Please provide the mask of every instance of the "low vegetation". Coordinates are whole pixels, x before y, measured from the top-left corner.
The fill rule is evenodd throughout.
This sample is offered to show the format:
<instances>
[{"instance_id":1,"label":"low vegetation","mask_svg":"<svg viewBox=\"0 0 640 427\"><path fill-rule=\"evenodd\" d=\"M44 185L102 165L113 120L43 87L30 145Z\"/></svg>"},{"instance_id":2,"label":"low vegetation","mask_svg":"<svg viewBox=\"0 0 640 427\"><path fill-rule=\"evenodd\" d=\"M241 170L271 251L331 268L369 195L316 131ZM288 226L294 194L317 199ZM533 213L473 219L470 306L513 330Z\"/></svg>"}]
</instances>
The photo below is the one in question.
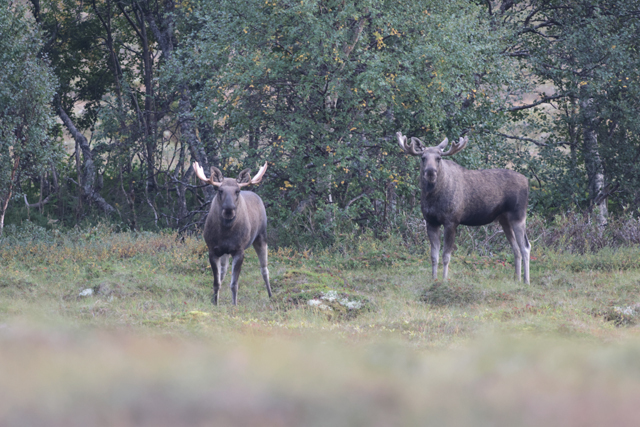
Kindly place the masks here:
<instances>
[{"instance_id":1,"label":"low vegetation","mask_svg":"<svg viewBox=\"0 0 640 427\"><path fill-rule=\"evenodd\" d=\"M9 227L0 247L0 396L0 422L4 425L82 425L100 424L137 425L203 425L214 418L221 425L251 424L260 420L260 425L383 425L416 423L428 419L439 425L482 424L502 425L597 425L604 419L628 426L640 413L632 398L640 391L640 328L640 247L621 243L579 253L575 246L556 244L566 221L550 223L545 233L535 233L542 220L533 218L530 234L533 243L530 286L513 281L512 251L491 229L461 230L451 278L444 282L431 280L425 235L421 243L397 233L380 240L368 234L342 236L331 249L271 248L270 257L274 298L267 299L254 250L247 251L237 307L232 306L227 277L221 290L219 307L211 306L212 278L201 236L180 236L175 233L114 232L108 225L68 230L47 230L29 225ZM575 411L585 416L576 424Z\"/></svg>"}]
</instances>

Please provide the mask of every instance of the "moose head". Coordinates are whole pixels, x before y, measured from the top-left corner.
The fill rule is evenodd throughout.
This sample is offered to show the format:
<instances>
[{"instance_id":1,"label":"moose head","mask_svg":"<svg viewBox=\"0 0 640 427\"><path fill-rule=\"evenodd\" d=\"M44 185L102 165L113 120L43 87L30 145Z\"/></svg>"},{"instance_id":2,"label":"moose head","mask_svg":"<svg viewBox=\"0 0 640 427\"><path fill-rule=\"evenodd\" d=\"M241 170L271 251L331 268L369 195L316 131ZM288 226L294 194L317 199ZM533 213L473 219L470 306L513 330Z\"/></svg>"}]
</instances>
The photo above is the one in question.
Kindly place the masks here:
<instances>
[{"instance_id":1,"label":"moose head","mask_svg":"<svg viewBox=\"0 0 640 427\"><path fill-rule=\"evenodd\" d=\"M441 163L442 157L451 156L463 150L466 146L468 142L468 137L460 138L459 143L453 143L447 152L444 151L450 142L446 137L439 145L432 147L425 147L422 141L416 137L412 137L410 145L407 142L407 137L400 132L397 132L398 141L401 148L408 154L421 157L421 179L431 188L435 187L439 175L441 171Z\"/></svg>"},{"instance_id":2,"label":"moose head","mask_svg":"<svg viewBox=\"0 0 640 427\"><path fill-rule=\"evenodd\" d=\"M222 212L222 217L225 223L230 223L235 219L237 210L238 202L240 196L241 188L254 184L260 183L267 169L267 161L261 168L255 176L251 178L250 173L250 169L245 169L241 171L237 179L229 178L224 178L222 173L218 168L211 166L211 178L206 178L202 167L196 161L193 166L197 176L201 180L218 188L217 201L221 208Z\"/></svg>"}]
</instances>

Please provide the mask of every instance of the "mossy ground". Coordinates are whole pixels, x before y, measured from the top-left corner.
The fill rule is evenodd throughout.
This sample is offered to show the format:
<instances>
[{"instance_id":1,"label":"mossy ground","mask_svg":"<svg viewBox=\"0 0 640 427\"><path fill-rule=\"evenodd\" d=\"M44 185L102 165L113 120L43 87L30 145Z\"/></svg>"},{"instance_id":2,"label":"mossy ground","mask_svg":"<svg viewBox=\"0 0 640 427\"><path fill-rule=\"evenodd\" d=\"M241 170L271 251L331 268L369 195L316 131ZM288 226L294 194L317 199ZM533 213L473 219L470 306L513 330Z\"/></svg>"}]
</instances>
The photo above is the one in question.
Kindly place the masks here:
<instances>
[{"instance_id":1,"label":"mossy ground","mask_svg":"<svg viewBox=\"0 0 640 427\"><path fill-rule=\"evenodd\" d=\"M339 273L321 273L295 269L291 269L273 280L275 302L280 302L283 308L313 307L320 311L324 311L328 318L332 320L353 318L364 312L374 310L375 306L370 297L354 291L346 279L340 277Z\"/></svg>"}]
</instances>

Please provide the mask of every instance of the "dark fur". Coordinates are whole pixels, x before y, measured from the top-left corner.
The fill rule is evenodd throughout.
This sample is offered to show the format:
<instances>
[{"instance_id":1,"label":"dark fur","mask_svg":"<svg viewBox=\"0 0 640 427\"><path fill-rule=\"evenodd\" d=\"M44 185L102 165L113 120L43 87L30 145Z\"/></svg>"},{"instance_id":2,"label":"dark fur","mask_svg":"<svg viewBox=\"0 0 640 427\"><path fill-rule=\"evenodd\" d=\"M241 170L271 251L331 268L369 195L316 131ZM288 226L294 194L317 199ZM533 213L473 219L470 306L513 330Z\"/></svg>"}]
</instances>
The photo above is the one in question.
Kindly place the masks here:
<instances>
[{"instance_id":1,"label":"dark fur","mask_svg":"<svg viewBox=\"0 0 640 427\"><path fill-rule=\"evenodd\" d=\"M267 266L267 247L266 234L267 218L264 204L258 195L250 191L240 191L239 183L249 182L250 178L249 169L242 171L238 179L223 178L221 172L216 168L211 169L213 180L221 183L213 200L205 223L204 238L209 250L209 258L214 278L212 304L217 305L220 285L228 268L228 259L230 255L233 259L231 287L233 305L237 304L238 281L244 257L244 252L252 243L259 258L262 274L269 296L272 297Z\"/></svg>"},{"instance_id":2,"label":"dark fur","mask_svg":"<svg viewBox=\"0 0 640 427\"><path fill-rule=\"evenodd\" d=\"M444 226L443 279L447 279L448 267L454 244L456 229L459 224L471 226L485 225L498 220L502 226L506 236L513 249L516 267L516 279L520 281L521 263L523 257L525 262L525 282L529 283L529 266L530 244L526 235L526 215L529 191L527 178L521 174L508 169L468 170L450 160L443 159L441 147L426 148L420 155L421 161L420 175L421 193L421 206L431 244L432 276L436 280L440 243L440 226Z\"/></svg>"},{"instance_id":3,"label":"dark fur","mask_svg":"<svg viewBox=\"0 0 640 427\"><path fill-rule=\"evenodd\" d=\"M464 225L473 226L485 225L494 222L502 213L511 212L514 219L525 219L528 197L528 181L522 174L506 169L468 170L450 160L442 160L436 186L431 187L425 178L425 173L421 173L421 188L422 192L421 203L422 211L426 221L435 226L444 225L451 222Z\"/></svg>"}]
</instances>

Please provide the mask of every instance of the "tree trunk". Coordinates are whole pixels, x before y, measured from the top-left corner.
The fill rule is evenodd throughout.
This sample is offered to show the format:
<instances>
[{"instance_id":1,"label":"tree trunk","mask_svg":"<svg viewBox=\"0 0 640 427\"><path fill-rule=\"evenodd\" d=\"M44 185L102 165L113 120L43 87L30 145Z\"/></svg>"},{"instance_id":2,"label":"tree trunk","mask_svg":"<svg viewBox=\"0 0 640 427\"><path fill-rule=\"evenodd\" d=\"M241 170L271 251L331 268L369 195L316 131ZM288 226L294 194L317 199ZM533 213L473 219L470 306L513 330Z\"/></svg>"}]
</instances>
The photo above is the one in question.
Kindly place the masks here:
<instances>
[{"instance_id":1,"label":"tree trunk","mask_svg":"<svg viewBox=\"0 0 640 427\"><path fill-rule=\"evenodd\" d=\"M114 208L103 198L95 191L94 183L95 179L95 166L93 160L93 156L88 142L84 135L76 128L74 124L61 105L57 105L58 114L68 131L74 138L79 147L82 152L83 159L82 178L78 177L79 183L82 187L82 195L87 201L95 203L104 213L111 214L116 212Z\"/></svg>"},{"instance_id":2,"label":"tree trunk","mask_svg":"<svg viewBox=\"0 0 640 427\"><path fill-rule=\"evenodd\" d=\"M137 2L131 3L131 10L132 16L128 13L123 3L118 2L118 6L121 11L139 38L142 49L142 71L145 89L144 100L144 110L141 115L140 110L134 95L132 95L132 100L138 114L144 137L145 151L145 163L147 168L146 187L147 192L154 191L157 187L155 176L155 161L157 144L156 139L157 135L156 122L155 99L153 84L153 59L151 55L150 44L146 26L148 11L148 5L142 5Z\"/></svg>"},{"instance_id":3,"label":"tree trunk","mask_svg":"<svg viewBox=\"0 0 640 427\"><path fill-rule=\"evenodd\" d=\"M606 226L608 214L606 197L599 197L605 189L605 180L603 164L599 152L597 137L597 131L598 123L593 98L586 96L580 99L580 104L582 124L583 142L583 150L588 181L589 198L592 204L598 226ZM583 95L587 88L582 87Z\"/></svg>"},{"instance_id":4,"label":"tree trunk","mask_svg":"<svg viewBox=\"0 0 640 427\"><path fill-rule=\"evenodd\" d=\"M171 63L173 51L176 44L174 33L175 27L173 20L174 2L168 2L164 3L165 10L151 6L150 2L146 1L139 4L150 29L159 45L166 63ZM207 173L211 165L208 160L205 149L197 137L194 124L194 118L192 110L190 91L185 83L179 89L179 95L178 116L179 126L182 140L186 142L190 152L192 160L197 161ZM176 185L176 190L179 200L179 220L185 220L188 215L185 210L187 187L182 183L191 178L192 168L187 166L183 175ZM216 192L212 186L205 186L204 190L207 202L211 201Z\"/></svg>"},{"instance_id":5,"label":"tree trunk","mask_svg":"<svg viewBox=\"0 0 640 427\"><path fill-rule=\"evenodd\" d=\"M203 146L197 138L194 127L194 119L191 106L189 89L185 85L182 89L181 98L179 104L179 119L181 134L183 139L188 145L192 158L200 164L207 173L210 168L210 164ZM207 201L211 201L215 193L215 189L211 186L204 187ZM185 195L184 191L179 194Z\"/></svg>"},{"instance_id":6,"label":"tree trunk","mask_svg":"<svg viewBox=\"0 0 640 427\"><path fill-rule=\"evenodd\" d=\"M14 161L14 165L12 169L11 177L10 177L8 193L5 199L0 206L1 211L0 212L0 237L2 236L6 211L8 207L9 202L13 193L13 186L15 178L18 168L20 160L20 156L17 156Z\"/></svg>"},{"instance_id":7,"label":"tree trunk","mask_svg":"<svg viewBox=\"0 0 640 427\"><path fill-rule=\"evenodd\" d=\"M145 93L145 129L147 169L147 192L156 190L155 174L156 140L155 117L155 109L153 81L153 60L151 56L144 14L142 8L135 13L140 29L141 44L143 48L143 58Z\"/></svg>"}]
</instances>

